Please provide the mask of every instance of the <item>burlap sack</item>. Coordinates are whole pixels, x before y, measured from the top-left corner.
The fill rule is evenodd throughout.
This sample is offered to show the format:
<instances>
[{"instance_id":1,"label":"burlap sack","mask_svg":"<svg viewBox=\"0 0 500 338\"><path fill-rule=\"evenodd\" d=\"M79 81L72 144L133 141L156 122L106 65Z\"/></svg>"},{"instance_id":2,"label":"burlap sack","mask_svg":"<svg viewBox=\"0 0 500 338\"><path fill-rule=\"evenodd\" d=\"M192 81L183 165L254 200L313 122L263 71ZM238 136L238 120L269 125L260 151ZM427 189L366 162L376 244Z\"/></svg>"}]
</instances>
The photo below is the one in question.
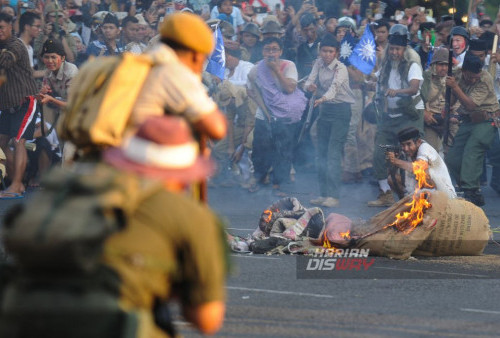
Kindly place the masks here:
<instances>
[{"instance_id":1,"label":"burlap sack","mask_svg":"<svg viewBox=\"0 0 500 338\"><path fill-rule=\"evenodd\" d=\"M449 199L445 208L440 211L435 229L421 245L415 250L414 255L429 256L471 255L481 255L488 242L491 233L488 219L482 209L467 201L462 199Z\"/></svg>"},{"instance_id":2,"label":"burlap sack","mask_svg":"<svg viewBox=\"0 0 500 338\"><path fill-rule=\"evenodd\" d=\"M363 238L358 241L355 246L357 248L370 249L370 255L381 256L397 259L408 259L412 254L416 248L420 246L423 242L433 231L436 223L435 220L445 208L447 201L446 193L429 193L428 201L432 204L431 208L426 210L424 221L415 230L408 234L399 231L392 227L382 229L387 225L392 223L395 219L395 215L401 212L409 209L405 204L411 201L411 196L406 197L396 203L388 209L383 211L372 218L365 229L356 229L357 232L361 233Z\"/></svg>"}]
</instances>

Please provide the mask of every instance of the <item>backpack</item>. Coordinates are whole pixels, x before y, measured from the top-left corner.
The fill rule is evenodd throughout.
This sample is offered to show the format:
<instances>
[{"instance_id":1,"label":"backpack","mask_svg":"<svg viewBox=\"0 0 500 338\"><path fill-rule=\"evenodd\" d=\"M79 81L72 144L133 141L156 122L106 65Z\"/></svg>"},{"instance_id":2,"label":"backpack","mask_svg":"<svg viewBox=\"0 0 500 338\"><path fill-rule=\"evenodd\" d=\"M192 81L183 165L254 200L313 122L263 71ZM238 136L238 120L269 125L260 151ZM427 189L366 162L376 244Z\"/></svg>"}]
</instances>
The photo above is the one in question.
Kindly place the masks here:
<instances>
[{"instance_id":1,"label":"backpack","mask_svg":"<svg viewBox=\"0 0 500 338\"><path fill-rule=\"evenodd\" d=\"M161 189L160 183L123 173L103 164L77 163L72 171L59 168L53 169L43 180L44 189L33 196L28 203L15 207L8 212L4 220L3 239L7 252L14 257L18 265L28 271L41 271L45 273L55 272L59 273L74 272L91 274L99 267L104 242L109 236L125 228L128 216L136 209L143 200Z\"/></svg>"},{"instance_id":2,"label":"backpack","mask_svg":"<svg viewBox=\"0 0 500 338\"><path fill-rule=\"evenodd\" d=\"M123 134L135 103L150 70L154 64L153 59L146 54L137 55L130 53L124 53L119 56L101 57L95 58L85 63L77 75L72 81L68 96L68 105L58 124L57 129L58 134L62 139L70 141L80 149L91 147L117 146L121 143Z\"/></svg>"}]
</instances>

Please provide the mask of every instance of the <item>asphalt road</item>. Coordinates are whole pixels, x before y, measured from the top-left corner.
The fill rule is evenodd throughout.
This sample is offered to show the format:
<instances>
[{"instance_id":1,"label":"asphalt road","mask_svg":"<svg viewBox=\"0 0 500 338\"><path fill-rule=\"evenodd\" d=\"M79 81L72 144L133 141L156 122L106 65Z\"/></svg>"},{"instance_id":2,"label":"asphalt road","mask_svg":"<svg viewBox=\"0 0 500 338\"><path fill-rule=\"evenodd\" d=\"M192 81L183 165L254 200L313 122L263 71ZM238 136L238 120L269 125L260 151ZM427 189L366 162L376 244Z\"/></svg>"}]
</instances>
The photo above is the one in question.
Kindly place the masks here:
<instances>
[{"instance_id":1,"label":"asphalt road","mask_svg":"<svg viewBox=\"0 0 500 338\"><path fill-rule=\"evenodd\" d=\"M217 336L224 337L494 337L500 336L500 247L492 242L486 248L485 255L472 257L455 257L417 258L404 261L376 258L372 267L361 276L344 280L341 275L333 275L325 279L297 279L297 256L275 256L235 254L231 256L235 268L227 283L227 313L224 326ZM229 232L238 235L248 235L255 229L261 212L277 198L265 189L253 194L239 188L211 188L209 192L210 205L229 220ZM332 209L325 209L325 215L331 212L341 213L353 219L368 219L382 209L367 208L366 201L376 198L377 190L366 181L361 184L343 186L340 207ZM309 207L308 201L316 196L318 189L314 173L298 173L296 183L285 185L283 189ZM492 228L500 228L500 198L491 188L485 188L484 193L487 203L484 209L489 218ZM176 325L186 337L200 336L176 314ZM0 214L4 213L6 209L17 201L0 201ZM500 233L494 233L495 240L500 241Z\"/></svg>"},{"instance_id":2,"label":"asphalt road","mask_svg":"<svg viewBox=\"0 0 500 338\"><path fill-rule=\"evenodd\" d=\"M227 284L227 313L224 326L217 336L224 337L463 337L500 336L500 246L490 241L483 256L467 257L442 257L428 258L418 257L403 261L376 257L374 265L362 276L344 280L339 274L323 279L297 279L297 256L274 256L233 254L232 259L236 268ZM259 216L264 209L278 198L273 196L268 189L252 194L238 188L212 188L209 192L210 205L230 221L229 232L238 235L248 235L257 227ZM376 198L377 190L366 181L361 184L343 186L340 207L324 210L326 215L331 212L341 213L353 219L368 219L382 209L366 207L366 201ZM316 197L318 189L314 173L298 173L296 183L284 186L284 190L309 207L309 199ZM484 208L492 228L500 228L500 197L491 189L486 186L483 190L487 203ZM178 325L186 336L198 336L185 322L177 321ZM494 233L494 238L500 242L500 233Z\"/></svg>"}]
</instances>

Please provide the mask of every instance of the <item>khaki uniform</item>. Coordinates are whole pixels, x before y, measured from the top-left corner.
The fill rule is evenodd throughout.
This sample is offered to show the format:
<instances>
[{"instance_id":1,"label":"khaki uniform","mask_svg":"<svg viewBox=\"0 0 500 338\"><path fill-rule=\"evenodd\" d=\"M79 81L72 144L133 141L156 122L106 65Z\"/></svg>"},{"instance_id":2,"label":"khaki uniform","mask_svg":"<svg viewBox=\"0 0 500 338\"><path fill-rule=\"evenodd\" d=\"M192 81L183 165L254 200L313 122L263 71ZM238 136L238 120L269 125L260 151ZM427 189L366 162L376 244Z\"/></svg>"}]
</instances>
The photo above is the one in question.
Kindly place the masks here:
<instances>
[{"instance_id":1,"label":"khaki uniform","mask_svg":"<svg viewBox=\"0 0 500 338\"><path fill-rule=\"evenodd\" d=\"M497 130L492 125L488 113L497 112L500 108L495 95L493 80L490 74L483 70L479 81L472 85L466 85L460 73L456 75L459 80L458 84L464 93L473 100L477 107L474 111L468 111L462 104L457 111L461 116L462 120L453 144L446 156L446 163L452 176L461 187L466 190L472 190L479 189L480 185L479 181L483 168L483 164L485 152L489 149Z\"/></svg>"}]
</instances>

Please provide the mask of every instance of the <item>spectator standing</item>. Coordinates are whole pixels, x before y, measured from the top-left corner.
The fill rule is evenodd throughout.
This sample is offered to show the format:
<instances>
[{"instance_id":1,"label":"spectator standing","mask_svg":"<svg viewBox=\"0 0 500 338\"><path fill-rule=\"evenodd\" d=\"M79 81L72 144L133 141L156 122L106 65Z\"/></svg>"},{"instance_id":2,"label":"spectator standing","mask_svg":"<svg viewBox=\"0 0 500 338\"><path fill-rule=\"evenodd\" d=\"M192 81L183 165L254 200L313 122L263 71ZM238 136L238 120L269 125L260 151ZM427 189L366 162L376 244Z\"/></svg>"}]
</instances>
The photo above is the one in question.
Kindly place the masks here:
<instances>
[{"instance_id":1,"label":"spectator standing","mask_svg":"<svg viewBox=\"0 0 500 338\"><path fill-rule=\"evenodd\" d=\"M320 56L314 64L312 71L307 80L305 86L308 91L315 92L318 98L315 102L315 106L319 105L319 117L317 121L318 147L318 178L320 189L320 197L311 201L311 203L328 207L336 207L339 203L341 177L342 171L341 167L342 155L348 132L351 115L351 104L355 103L354 95L349 86L349 78L347 68L343 63L338 60L340 45L331 34L327 34L320 43Z\"/></svg>"},{"instance_id":2,"label":"spectator standing","mask_svg":"<svg viewBox=\"0 0 500 338\"><path fill-rule=\"evenodd\" d=\"M24 196L25 186L22 182L27 164L27 154L25 143L27 139L32 139L35 127L37 102L34 96L37 90L29 60L28 52L22 41L12 35L12 16L0 12L0 69L5 75L7 80L2 86L0 92L0 146L7 157L7 172L12 181L11 185L4 191L0 192L0 199L19 198ZM10 148L9 143L13 139L14 153Z\"/></svg>"},{"instance_id":3,"label":"spectator standing","mask_svg":"<svg viewBox=\"0 0 500 338\"><path fill-rule=\"evenodd\" d=\"M131 52L135 54L139 54L143 52L146 48L145 44L141 42L139 35L139 21L136 17L128 16L122 20L122 32L121 45L125 46L123 50Z\"/></svg>"},{"instance_id":4,"label":"spectator standing","mask_svg":"<svg viewBox=\"0 0 500 338\"><path fill-rule=\"evenodd\" d=\"M300 19L300 23L302 30L302 34L306 39L306 41L300 44L297 50L297 55L296 62L298 73L299 80L306 77L310 74L314 63L318 57L319 51L319 46L320 42L318 36L316 20L311 13L305 13Z\"/></svg>"},{"instance_id":5,"label":"spectator standing","mask_svg":"<svg viewBox=\"0 0 500 338\"><path fill-rule=\"evenodd\" d=\"M39 36L42 30L42 22L40 16L34 13L30 12L26 12L20 16L20 34L19 38L24 44L28 52L31 67L34 67L33 53L33 49L32 44L35 38Z\"/></svg>"},{"instance_id":6,"label":"spectator standing","mask_svg":"<svg viewBox=\"0 0 500 338\"><path fill-rule=\"evenodd\" d=\"M249 75L249 95L256 100L259 107L256 113L256 118L254 134L252 159L254 166L256 183L249 190L255 191L264 183L270 168L273 167L273 189L278 196L285 195L280 190L280 185L288 180L290 172L296 132L306 105L306 96L297 87L298 76L295 64L291 61L280 59L283 52L283 43L280 39L274 37L263 40L263 55L264 59L252 68Z\"/></svg>"},{"instance_id":7,"label":"spectator standing","mask_svg":"<svg viewBox=\"0 0 500 338\"><path fill-rule=\"evenodd\" d=\"M413 126L423 133L423 117L424 105L420 96L420 87L423 80L422 69L418 61L408 58L406 53L409 40L407 27L399 23L390 28L389 45L381 68L377 73L376 103L382 113L378 120L375 141L375 145L386 144L398 146L397 133L401 130ZM379 182L380 193L377 200L368 202L368 206L375 207L385 207L390 206L395 202L388 180L386 157L383 149L376 145L374 153L374 165L375 177Z\"/></svg>"}]
</instances>

